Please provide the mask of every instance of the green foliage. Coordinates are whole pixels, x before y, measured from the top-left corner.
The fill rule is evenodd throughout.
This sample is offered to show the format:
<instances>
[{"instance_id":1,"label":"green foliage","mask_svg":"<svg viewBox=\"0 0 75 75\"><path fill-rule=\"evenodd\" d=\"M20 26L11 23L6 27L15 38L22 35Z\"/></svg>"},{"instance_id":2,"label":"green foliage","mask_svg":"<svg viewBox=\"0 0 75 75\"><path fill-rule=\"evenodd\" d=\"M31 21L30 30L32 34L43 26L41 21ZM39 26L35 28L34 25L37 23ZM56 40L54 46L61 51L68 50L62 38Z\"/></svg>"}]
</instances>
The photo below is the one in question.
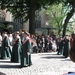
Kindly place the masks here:
<instances>
[{"instance_id":1,"label":"green foliage","mask_svg":"<svg viewBox=\"0 0 75 75\"><path fill-rule=\"evenodd\" d=\"M0 0L1 9L6 9L7 7L7 11L10 11L13 15L16 19L17 18L25 16L26 13L28 13L29 8L27 3L26 0L2 0L1 2Z\"/></svg>"},{"instance_id":2,"label":"green foliage","mask_svg":"<svg viewBox=\"0 0 75 75\"><path fill-rule=\"evenodd\" d=\"M0 24L0 30L1 32L4 28L5 30L5 25L4 24Z\"/></svg>"},{"instance_id":3,"label":"green foliage","mask_svg":"<svg viewBox=\"0 0 75 75\"><path fill-rule=\"evenodd\" d=\"M22 17L26 16L25 17L26 21L29 17L29 13L30 5L33 0L32 1L30 0L0 0L0 3L1 9L6 9L7 7L7 11L10 11L13 15L15 18ZM46 8L46 6L51 5L54 3L57 3L61 1L62 0L39 0L41 1L37 0L34 0L34 5L35 11L41 9L42 8ZM26 14L26 15L25 16L25 14Z\"/></svg>"},{"instance_id":4,"label":"green foliage","mask_svg":"<svg viewBox=\"0 0 75 75\"><path fill-rule=\"evenodd\" d=\"M69 4L71 5L73 1L74 0L62 0L65 2L62 2L66 5L70 5Z\"/></svg>"},{"instance_id":5,"label":"green foliage","mask_svg":"<svg viewBox=\"0 0 75 75\"><path fill-rule=\"evenodd\" d=\"M55 4L51 6L48 6L47 11L46 9L46 13L48 13L50 18L49 22L50 28L51 26L59 29L57 30L59 35L63 28L63 20L66 15L66 13L63 13L64 9L63 11L62 4L57 5Z\"/></svg>"},{"instance_id":6,"label":"green foliage","mask_svg":"<svg viewBox=\"0 0 75 75\"><path fill-rule=\"evenodd\" d=\"M32 35L33 34L35 29L35 25L34 20L35 22L35 16L34 18L35 14L35 11L43 8L47 9L48 4L49 5L58 4L60 4L58 3L64 0L0 0L0 3L1 9L7 9L7 11L10 11L16 19L17 18L23 17L25 22L27 20L29 19L29 33L30 31ZM32 30L31 28L32 26Z\"/></svg>"}]
</instances>

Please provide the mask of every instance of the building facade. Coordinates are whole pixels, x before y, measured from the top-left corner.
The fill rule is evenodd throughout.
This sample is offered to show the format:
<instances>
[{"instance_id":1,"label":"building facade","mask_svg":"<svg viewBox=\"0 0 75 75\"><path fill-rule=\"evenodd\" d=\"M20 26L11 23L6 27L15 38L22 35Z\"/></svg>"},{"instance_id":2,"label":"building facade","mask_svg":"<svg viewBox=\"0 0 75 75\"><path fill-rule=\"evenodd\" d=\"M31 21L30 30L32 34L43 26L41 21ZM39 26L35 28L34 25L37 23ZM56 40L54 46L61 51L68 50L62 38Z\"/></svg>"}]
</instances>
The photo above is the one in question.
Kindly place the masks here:
<instances>
[{"instance_id":1,"label":"building facade","mask_svg":"<svg viewBox=\"0 0 75 75\"><path fill-rule=\"evenodd\" d=\"M5 24L4 23L6 23L8 27L12 27L13 28L13 32L14 31L21 29L28 31L29 31L29 21L28 21L24 23L23 22L23 18L14 19L12 15L12 12L11 14L8 10L8 12L5 10L0 10L0 26L1 25ZM42 34L44 31L45 30L41 29L41 27L45 27L46 25L47 20L48 22L47 16L44 11L39 12L41 13L37 13L37 17L35 19L35 29L36 33L38 33ZM1 23L3 23L3 24L2 24Z\"/></svg>"}]
</instances>

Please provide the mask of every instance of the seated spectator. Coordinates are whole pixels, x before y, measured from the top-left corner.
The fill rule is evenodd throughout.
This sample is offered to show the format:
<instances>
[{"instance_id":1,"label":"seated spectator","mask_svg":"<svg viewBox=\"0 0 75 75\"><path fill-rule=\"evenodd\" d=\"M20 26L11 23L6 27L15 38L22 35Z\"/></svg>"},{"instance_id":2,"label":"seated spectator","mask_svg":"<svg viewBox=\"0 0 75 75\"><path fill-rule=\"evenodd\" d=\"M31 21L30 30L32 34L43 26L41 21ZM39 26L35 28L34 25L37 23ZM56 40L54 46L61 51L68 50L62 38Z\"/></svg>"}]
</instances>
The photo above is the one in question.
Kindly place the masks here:
<instances>
[{"instance_id":1,"label":"seated spectator","mask_svg":"<svg viewBox=\"0 0 75 75\"><path fill-rule=\"evenodd\" d=\"M38 52L42 52L41 51L43 47L42 41L41 40L38 44Z\"/></svg>"}]
</instances>

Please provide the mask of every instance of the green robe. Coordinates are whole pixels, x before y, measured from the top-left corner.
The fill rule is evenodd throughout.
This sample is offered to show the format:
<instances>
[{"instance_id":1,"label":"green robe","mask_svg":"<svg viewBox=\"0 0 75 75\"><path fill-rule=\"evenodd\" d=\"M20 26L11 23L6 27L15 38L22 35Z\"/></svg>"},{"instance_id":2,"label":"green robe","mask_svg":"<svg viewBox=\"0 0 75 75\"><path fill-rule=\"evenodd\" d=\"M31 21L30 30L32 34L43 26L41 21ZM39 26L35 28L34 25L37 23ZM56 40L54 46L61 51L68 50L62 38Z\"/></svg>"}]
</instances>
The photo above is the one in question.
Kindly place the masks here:
<instances>
[{"instance_id":1,"label":"green robe","mask_svg":"<svg viewBox=\"0 0 75 75\"><path fill-rule=\"evenodd\" d=\"M13 46L11 56L11 62L13 62L20 63L21 59L20 61L21 57L21 41L16 41L14 45Z\"/></svg>"},{"instance_id":2,"label":"green robe","mask_svg":"<svg viewBox=\"0 0 75 75\"><path fill-rule=\"evenodd\" d=\"M27 40L22 46L22 47L21 60L21 67L30 66L32 64L31 59L31 54L30 50L31 48L31 44L29 40Z\"/></svg>"},{"instance_id":3,"label":"green robe","mask_svg":"<svg viewBox=\"0 0 75 75\"><path fill-rule=\"evenodd\" d=\"M10 44L10 40L8 39L5 40L5 45L6 45L5 49L7 56L7 57L11 57L11 51Z\"/></svg>"},{"instance_id":4,"label":"green robe","mask_svg":"<svg viewBox=\"0 0 75 75\"><path fill-rule=\"evenodd\" d=\"M58 53L56 54L61 55L63 54L63 42L62 39L59 43L58 48Z\"/></svg>"},{"instance_id":5,"label":"green robe","mask_svg":"<svg viewBox=\"0 0 75 75\"><path fill-rule=\"evenodd\" d=\"M5 38L4 39L2 42L1 53L1 59L4 59L8 57L11 57L11 54L10 43L9 39Z\"/></svg>"},{"instance_id":6,"label":"green robe","mask_svg":"<svg viewBox=\"0 0 75 75\"><path fill-rule=\"evenodd\" d=\"M70 41L67 39L65 39L64 41L64 45L63 48L64 46L63 51L63 57L64 55L66 59L69 55L70 47Z\"/></svg>"},{"instance_id":7,"label":"green robe","mask_svg":"<svg viewBox=\"0 0 75 75\"><path fill-rule=\"evenodd\" d=\"M29 53L28 56L28 66L32 65L31 56L31 54L33 50L33 46L30 40L28 40L28 50L29 48L28 53Z\"/></svg>"}]
</instances>

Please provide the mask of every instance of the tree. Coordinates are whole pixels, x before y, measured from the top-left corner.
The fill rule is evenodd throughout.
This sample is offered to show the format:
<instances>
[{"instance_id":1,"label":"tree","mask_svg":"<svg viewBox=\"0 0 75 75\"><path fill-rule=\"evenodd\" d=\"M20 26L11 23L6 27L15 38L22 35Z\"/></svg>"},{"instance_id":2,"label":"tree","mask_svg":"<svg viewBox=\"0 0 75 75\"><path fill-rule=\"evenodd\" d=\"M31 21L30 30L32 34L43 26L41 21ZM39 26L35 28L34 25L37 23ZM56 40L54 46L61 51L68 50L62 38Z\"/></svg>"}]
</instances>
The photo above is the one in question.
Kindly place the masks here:
<instances>
[{"instance_id":1,"label":"tree","mask_svg":"<svg viewBox=\"0 0 75 75\"><path fill-rule=\"evenodd\" d=\"M59 36L62 31L63 27L63 20L66 15L65 11L63 14L63 10L62 3L58 4L57 6L57 4L51 5L53 6L48 6L47 11L46 9L46 14L47 12L50 17L48 18L50 18L49 22L50 28L51 26L57 28L58 28L57 32L58 30L58 34Z\"/></svg>"},{"instance_id":2,"label":"tree","mask_svg":"<svg viewBox=\"0 0 75 75\"><path fill-rule=\"evenodd\" d=\"M73 15L74 15L74 12L75 12L74 10L75 10L75 0L63 0L62 4L63 3L63 14L66 13L66 15L64 19L64 23L63 23L63 32L62 32L62 35L64 37L66 35L67 27L68 27L67 25L68 25L68 24ZM59 28L61 25L60 26L58 21ZM54 14L55 15L55 14ZM57 20L57 19L56 19ZM61 21L61 20L60 20ZM62 22L61 23L62 23ZM61 28L60 29L61 29Z\"/></svg>"},{"instance_id":3,"label":"tree","mask_svg":"<svg viewBox=\"0 0 75 75\"><path fill-rule=\"evenodd\" d=\"M50 5L54 3L58 3L62 1L60 0L39 0L41 1L37 0L0 0L1 9L6 9L7 7L7 11L8 11L12 12L13 16L17 17L15 18L20 17L24 17L25 20L28 20L29 18L29 32L32 34L36 33L35 32L35 11L41 9L41 8L45 8L45 6Z\"/></svg>"},{"instance_id":4,"label":"tree","mask_svg":"<svg viewBox=\"0 0 75 75\"><path fill-rule=\"evenodd\" d=\"M64 4L66 5L64 6L68 6L69 10L68 9L67 15L64 21L64 25L63 32L62 36L64 37L66 33L66 31L67 25L69 21L73 15L75 11L75 0L65 0Z\"/></svg>"}]
</instances>

